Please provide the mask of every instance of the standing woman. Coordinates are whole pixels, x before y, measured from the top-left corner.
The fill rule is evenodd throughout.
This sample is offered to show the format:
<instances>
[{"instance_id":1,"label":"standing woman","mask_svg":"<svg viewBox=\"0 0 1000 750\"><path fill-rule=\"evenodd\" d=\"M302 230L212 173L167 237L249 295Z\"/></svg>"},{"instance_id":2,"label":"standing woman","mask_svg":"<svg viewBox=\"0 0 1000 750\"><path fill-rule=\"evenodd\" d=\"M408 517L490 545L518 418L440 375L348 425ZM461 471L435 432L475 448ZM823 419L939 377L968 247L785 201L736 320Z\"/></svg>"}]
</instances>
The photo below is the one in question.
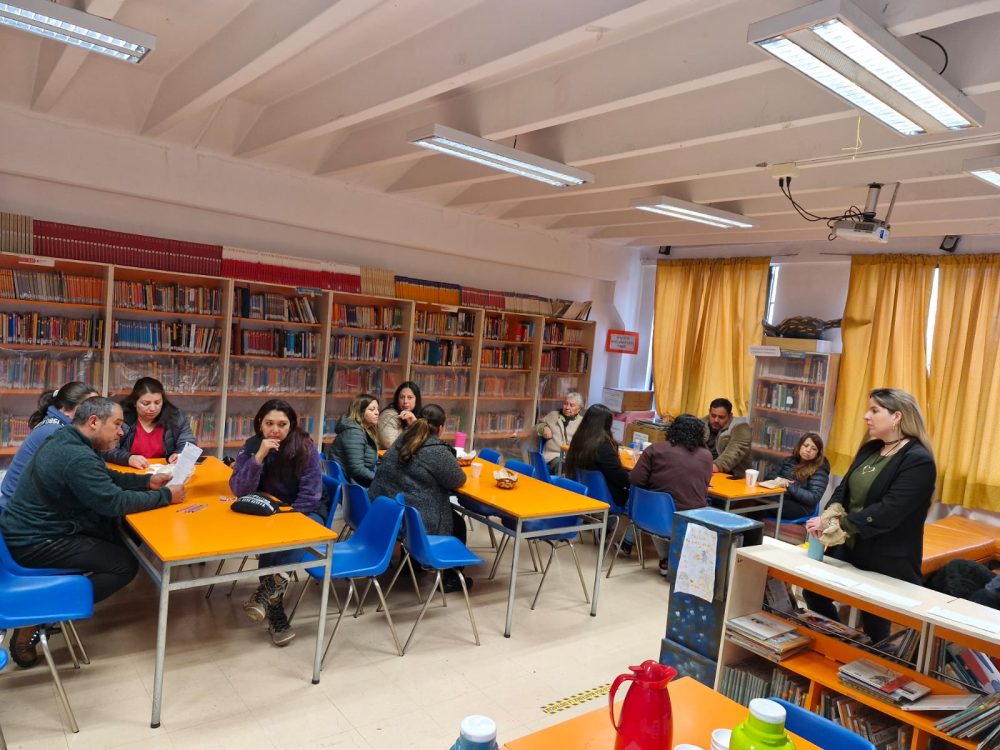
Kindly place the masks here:
<instances>
[{"instance_id":1,"label":"standing woman","mask_svg":"<svg viewBox=\"0 0 1000 750\"><path fill-rule=\"evenodd\" d=\"M822 439L818 434L810 432L802 436L788 458L784 459L777 469L766 474L765 480L775 480L779 486L786 489L782 502L782 518L788 520L803 518L814 513L828 486L830 466L823 452L824 446Z\"/></svg>"},{"instance_id":2,"label":"standing woman","mask_svg":"<svg viewBox=\"0 0 1000 750\"><path fill-rule=\"evenodd\" d=\"M920 409L913 396L905 391L889 388L877 388L870 393L865 419L870 439L861 445L849 470L831 498L831 504L840 502L847 514L839 523L848 536L845 544L832 548L831 556L848 562L863 570L872 571L922 586L921 564L924 525L936 483L936 466ZM862 612L863 629L875 643L889 636L891 623L870 613ZM837 611L830 599L807 591L805 597L810 609L837 620ZM818 539L824 531L823 523L818 516L806 522L806 530Z\"/></svg>"},{"instance_id":3,"label":"standing woman","mask_svg":"<svg viewBox=\"0 0 1000 750\"><path fill-rule=\"evenodd\" d=\"M412 381L405 381L396 388L392 403L382 411L378 418L377 434L379 446L383 449L388 449L405 429L416 421L422 409L421 393L418 385Z\"/></svg>"},{"instance_id":4,"label":"standing woman","mask_svg":"<svg viewBox=\"0 0 1000 750\"><path fill-rule=\"evenodd\" d=\"M322 501L321 459L310 436L298 424L297 414L290 404L280 399L273 399L264 403L255 416L253 423L255 434L247 440L237 456L230 480L231 491L237 496L262 491L292 506L293 510L306 514L321 524L325 523L326 510ZM285 572L260 576L260 586L243 606L246 614L254 622L268 621L268 629L275 646L286 646L295 636L283 608L283 597L290 578ZM259 567L263 568L292 563L302 559L299 549L260 554Z\"/></svg>"},{"instance_id":5,"label":"standing woman","mask_svg":"<svg viewBox=\"0 0 1000 750\"><path fill-rule=\"evenodd\" d=\"M109 462L141 469L149 467L149 458L166 458L169 463L175 463L186 444L196 444L188 419L178 408L167 399L163 385L159 380L149 377L141 377L136 381L132 390L122 403L124 422L122 426L124 433L117 448L105 452L101 455Z\"/></svg>"},{"instance_id":6,"label":"standing woman","mask_svg":"<svg viewBox=\"0 0 1000 750\"><path fill-rule=\"evenodd\" d=\"M594 404L587 409L572 439L566 457L567 476L574 477L577 470L598 470L603 474L614 502L618 509L612 508L612 512L619 512L626 505L629 492L629 476L621 463L617 443L610 432L613 420L612 411L602 404Z\"/></svg>"},{"instance_id":7,"label":"standing woman","mask_svg":"<svg viewBox=\"0 0 1000 750\"><path fill-rule=\"evenodd\" d=\"M466 475L459 464L451 447L439 439L447 417L444 410L436 404L430 404L422 408L419 418L412 423L386 453L369 489L370 497L386 496L393 497L401 491L404 495L406 504L412 506L419 512L429 535L452 535L466 543L466 527L463 519L452 507L449 496L465 483ZM458 591L461 586L455 571L445 571L443 584L446 591ZM471 585L471 580L466 578L467 587Z\"/></svg>"},{"instance_id":8,"label":"standing woman","mask_svg":"<svg viewBox=\"0 0 1000 750\"><path fill-rule=\"evenodd\" d=\"M348 481L352 481L364 487L368 487L374 478L378 455L376 427L379 421L379 405L377 399L369 394L362 394L352 400L347 413L340 420L335 429L336 438L328 452L328 457L336 461L342 468Z\"/></svg>"},{"instance_id":9,"label":"standing woman","mask_svg":"<svg viewBox=\"0 0 1000 750\"><path fill-rule=\"evenodd\" d=\"M90 397L99 395L93 386L77 381L71 381L53 391L47 391L41 394L36 411L29 417L28 426L32 429L15 454L0 487L0 513L5 506L13 495L20 475L36 451L49 436L71 422L80 403Z\"/></svg>"}]
</instances>

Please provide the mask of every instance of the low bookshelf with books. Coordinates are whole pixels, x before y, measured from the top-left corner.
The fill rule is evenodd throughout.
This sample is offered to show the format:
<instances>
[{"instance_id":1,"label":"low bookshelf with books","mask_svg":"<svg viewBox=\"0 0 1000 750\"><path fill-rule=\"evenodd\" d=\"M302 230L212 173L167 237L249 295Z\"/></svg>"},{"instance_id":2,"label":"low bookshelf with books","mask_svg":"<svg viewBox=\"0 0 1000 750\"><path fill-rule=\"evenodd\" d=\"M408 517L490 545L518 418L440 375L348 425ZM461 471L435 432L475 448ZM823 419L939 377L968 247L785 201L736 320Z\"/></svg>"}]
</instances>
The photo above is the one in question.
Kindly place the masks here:
<instances>
[{"instance_id":1,"label":"low bookshelf with books","mask_svg":"<svg viewBox=\"0 0 1000 750\"><path fill-rule=\"evenodd\" d=\"M596 325L592 322L546 317L543 331L538 382L538 414L543 415L551 410L559 408L566 393L572 391L580 392L586 398L590 387L591 365Z\"/></svg>"},{"instance_id":2,"label":"low bookshelf with books","mask_svg":"<svg viewBox=\"0 0 1000 750\"><path fill-rule=\"evenodd\" d=\"M930 748L1000 748L1000 699L989 698L1000 688L1000 680L993 677L1000 651L1000 612L827 558L823 563L808 559L804 549L766 538L762 545L737 550L726 606L726 629L719 655L716 688L737 700L759 697L762 691L785 698L791 693L795 702L868 738L880 750L926 750ZM821 616L805 608L802 589L828 596L846 610L871 613L890 621L890 636L874 644L860 628ZM967 666L969 673L945 668L959 663Z\"/></svg>"}]
</instances>

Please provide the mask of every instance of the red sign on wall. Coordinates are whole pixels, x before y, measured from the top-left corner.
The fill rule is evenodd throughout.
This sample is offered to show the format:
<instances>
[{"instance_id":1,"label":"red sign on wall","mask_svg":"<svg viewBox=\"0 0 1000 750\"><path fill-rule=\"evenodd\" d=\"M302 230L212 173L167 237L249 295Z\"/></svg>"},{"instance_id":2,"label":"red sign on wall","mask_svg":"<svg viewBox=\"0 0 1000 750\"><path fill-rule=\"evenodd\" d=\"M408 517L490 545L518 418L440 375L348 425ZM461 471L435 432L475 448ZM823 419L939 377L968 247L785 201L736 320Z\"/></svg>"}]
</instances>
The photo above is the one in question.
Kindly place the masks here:
<instances>
[{"instance_id":1,"label":"red sign on wall","mask_svg":"<svg viewBox=\"0 0 1000 750\"><path fill-rule=\"evenodd\" d=\"M605 348L605 352L625 354L637 354L639 345L639 334L636 332L632 332L620 330L608 330L607 335Z\"/></svg>"}]
</instances>

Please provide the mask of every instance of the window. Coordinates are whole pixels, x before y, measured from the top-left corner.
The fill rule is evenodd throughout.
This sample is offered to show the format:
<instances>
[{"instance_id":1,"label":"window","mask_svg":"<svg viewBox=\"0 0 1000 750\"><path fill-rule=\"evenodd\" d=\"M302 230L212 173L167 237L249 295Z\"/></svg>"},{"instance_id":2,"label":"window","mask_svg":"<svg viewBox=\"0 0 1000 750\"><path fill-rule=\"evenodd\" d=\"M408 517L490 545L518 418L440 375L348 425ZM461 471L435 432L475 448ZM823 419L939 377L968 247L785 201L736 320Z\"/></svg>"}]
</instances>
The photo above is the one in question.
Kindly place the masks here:
<instances>
[{"instance_id":1,"label":"window","mask_svg":"<svg viewBox=\"0 0 1000 750\"><path fill-rule=\"evenodd\" d=\"M765 320L770 325L774 325L774 313L780 266L773 264L769 268L767 298Z\"/></svg>"}]
</instances>

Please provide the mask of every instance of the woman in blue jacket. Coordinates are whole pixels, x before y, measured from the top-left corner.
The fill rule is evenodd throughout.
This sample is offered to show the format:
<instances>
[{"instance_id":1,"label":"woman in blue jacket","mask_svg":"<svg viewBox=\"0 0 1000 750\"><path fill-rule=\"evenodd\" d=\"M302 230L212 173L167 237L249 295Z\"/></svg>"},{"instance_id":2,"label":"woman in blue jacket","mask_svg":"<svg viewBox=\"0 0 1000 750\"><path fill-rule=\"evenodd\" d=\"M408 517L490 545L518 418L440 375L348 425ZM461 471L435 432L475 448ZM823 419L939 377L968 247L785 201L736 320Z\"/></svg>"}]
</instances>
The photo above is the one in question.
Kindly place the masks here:
<instances>
[{"instance_id":1,"label":"woman in blue jacket","mask_svg":"<svg viewBox=\"0 0 1000 750\"><path fill-rule=\"evenodd\" d=\"M47 391L40 395L37 410L29 417L28 424L31 430L26 439L17 450L0 487L0 513L5 506L13 495L20 475L39 447L55 432L70 423L80 403L90 397L99 395L96 389L91 385L77 381L71 381L53 391Z\"/></svg>"},{"instance_id":2,"label":"woman in blue jacket","mask_svg":"<svg viewBox=\"0 0 1000 750\"><path fill-rule=\"evenodd\" d=\"M822 439L818 434L810 432L803 435L798 442L789 457L783 460L779 467L766 475L765 480L776 480L777 484L786 489L782 504L782 519L793 520L813 515L828 486L830 469L829 463L824 454L824 445Z\"/></svg>"},{"instance_id":3,"label":"woman in blue jacket","mask_svg":"<svg viewBox=\"0 0 1000 750\"><path fill-rule=\"evenodd\" d=\"M378 459L377 434L376 430L379 420L379 403L373 395L362 394L352 400L347 413L340 420L335 429L336 439L328 450L327 457L336 460L343 470L347 480L367 488L372 484Z\"/></svg>"}]
</instances>

